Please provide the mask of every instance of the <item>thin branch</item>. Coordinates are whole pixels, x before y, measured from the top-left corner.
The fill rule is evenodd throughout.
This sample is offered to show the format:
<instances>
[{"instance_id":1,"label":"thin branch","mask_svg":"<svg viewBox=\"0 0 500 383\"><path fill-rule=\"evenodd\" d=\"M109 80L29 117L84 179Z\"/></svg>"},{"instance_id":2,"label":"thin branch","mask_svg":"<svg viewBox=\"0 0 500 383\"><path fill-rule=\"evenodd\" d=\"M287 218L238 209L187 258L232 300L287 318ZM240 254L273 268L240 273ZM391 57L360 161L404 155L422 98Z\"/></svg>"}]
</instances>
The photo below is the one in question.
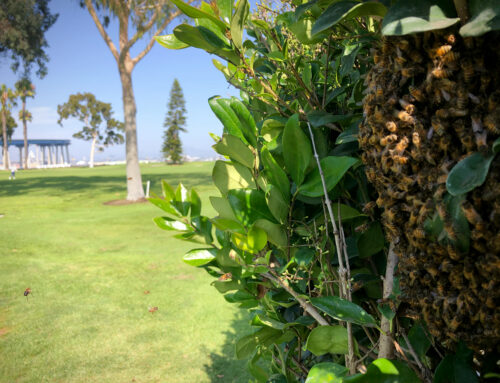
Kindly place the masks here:
<instances>
[{"instance_id":1,"label":"thin branch","mask_svg":"<svg viewBox=\"0 0 500 383\"><path fill-rule=\"evenodd\" d=\"M98 17L94 7L91 0L85 0L85 4L89 12L99 31L105 42L108 46L118 64L120 55L115 45L109 36L106 32Z\"/></svg>"},{"instance_id":2,"label":"thin branch","mask_svg":"<svg viewBox=\"0 0 500 383\"><path fill-rule=\"evenodd\" d=\"M295 298L306 312L312 316L320 325L329 325L329 322L319 314L319 313L310 303L306 301L297 294L287 283L277 276L274 276L268 273L264 273L263 276L273 282L279 285L284 288L287 292Z\"/></svg>"},{"instance_id":3,"label":"thin branch","mask_svg":"<svg viewBox=\"0 0 500 383\"><path fill-rule=\"evenodd\" d=\"M382 333L380 337L379 357L391 359L394 354L393 342L391 332L391 320L382 315L381 324ZM383 285L383 298L388 299L393 291L394 271L398 261L398 257L394 250L394 242L391 242L388 253L386 269L386 272Z\"/></svg>"},{"instance_id":4,"label":"thin branch","mask_svg":"<svg viewBox=\"0 0 500 383\"><path fill-rule=\"evenodd\" d=\"M328 42L327 50L326 55L325 64L324 83L323 92L323 96L321 105L323 110L325 108L326 96L327 83L329 66L329 60L331 39L330 35Z\"/></svg>"},{"instance_id":5,"label":"thin branch","mask_svg":"<svg viewBox=\"0 0 500 383\"><path fill-rule=\"evenodd\" d=\"M417 364L420 370L423 377L427 377L431 374L429 370L425 367L422 364L416 353L407 336L404 329L400 328L399 332L400 332L404 339L411 355Z\"/></svg>"}]
</instances>

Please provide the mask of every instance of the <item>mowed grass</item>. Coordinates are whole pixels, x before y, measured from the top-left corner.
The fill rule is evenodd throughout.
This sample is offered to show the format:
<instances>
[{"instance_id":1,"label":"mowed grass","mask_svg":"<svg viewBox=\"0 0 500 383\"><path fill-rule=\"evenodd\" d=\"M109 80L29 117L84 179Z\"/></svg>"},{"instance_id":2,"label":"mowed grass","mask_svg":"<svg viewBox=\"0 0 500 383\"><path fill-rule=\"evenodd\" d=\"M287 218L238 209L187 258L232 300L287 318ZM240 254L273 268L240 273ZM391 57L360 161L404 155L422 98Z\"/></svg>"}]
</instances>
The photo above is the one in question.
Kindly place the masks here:
<instances>
[{"instance_id":1,"label":"mowed grass","mask_svg":"<svg viewBox=\"0 0 500 383\"><path fill-rule=\"evenodd\" d=\"M228 304L210 284L213 279L203 271L184 264L181 259L184 252L194 246L172 238L173 234L157 228L151 220L162 213L159 209L148 203L119 206L102 205L107 201L125 198L125 168L121 166L81 168L19 171L16 180L9 181L7 172L0 172L0 243L0 382L248 382L248 376L242 361L236 361L233 352L235 339L249 332L248 321L237 308ZM142 166L144 183L151 179L151 190L159 194L161 178L175 185L179 182L196 188L202 198L204 214L213 214L207 197L217 194L211 183L211 163L192 163L179 166L153 164ZM33 292L27 298L22 294L28 286ZM147 308L156 306L159 310L152 314Z\"/></svg>"}]
</instances>

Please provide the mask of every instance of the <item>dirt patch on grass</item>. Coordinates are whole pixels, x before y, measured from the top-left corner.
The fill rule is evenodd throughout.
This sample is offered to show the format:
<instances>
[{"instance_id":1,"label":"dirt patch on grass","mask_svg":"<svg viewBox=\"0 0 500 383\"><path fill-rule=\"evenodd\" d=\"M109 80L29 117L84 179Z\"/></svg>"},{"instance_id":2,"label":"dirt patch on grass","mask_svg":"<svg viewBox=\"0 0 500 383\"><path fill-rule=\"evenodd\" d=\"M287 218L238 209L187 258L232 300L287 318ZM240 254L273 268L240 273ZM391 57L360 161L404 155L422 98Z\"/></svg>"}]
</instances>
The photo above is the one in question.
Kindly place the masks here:
<instances>
[{"instance_id":1,"label":"dirt patch on grass","mask_svg":"<svg viewBox=\"0 0 500 383\"><path fill-rule=\"evenodd\" d=\"M112 206L119 206L135 204L140 203L145 203L149 201L145 198L143 198L135 201L132 201L124 199L113 200L109 201L103 203L103 205Z\"/></svg>"},{"instance_id":2,"label":"dirt patch on grass","mask_svg":"<svg viewBox=\"0 0 500 383\"><path fill-rule=\"evenodd\" d=\"M9 331L9 329L5 327L1 328L0 329L0 336L2 336L8 333Z\"/></svg>"},{"instance_id":3,"label":"dirt patch on grass","mask_svg":"<svg viewBox=\"0 0 500 383\"><path fill-rule=\"evenodd\" d=\"M181 274L173 276L169 279L178 280L192 280L195 278L191 275L184 274Z\"/></svg>"}]
</instances>

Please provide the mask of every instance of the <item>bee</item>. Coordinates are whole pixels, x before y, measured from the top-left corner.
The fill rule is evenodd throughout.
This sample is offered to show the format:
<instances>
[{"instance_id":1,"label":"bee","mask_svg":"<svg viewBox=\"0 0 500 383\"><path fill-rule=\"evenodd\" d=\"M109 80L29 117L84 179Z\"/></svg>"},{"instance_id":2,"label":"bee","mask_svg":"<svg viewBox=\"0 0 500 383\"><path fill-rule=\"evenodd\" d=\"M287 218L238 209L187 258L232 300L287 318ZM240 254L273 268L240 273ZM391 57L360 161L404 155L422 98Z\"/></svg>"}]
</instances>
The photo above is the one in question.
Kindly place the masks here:
<instances>
[{"instance_id":1,"label":"bee","mask_svg":"<svg viewBox=\"0 0 500 383\"><path fill-rule=\"evenodd\" d=\"M452 221L449 219L448 219L444 221L444 230L446 233L448 237L452 242L456 242L457 241L457 237L455 229L453 226Z\"/></svg>"},{"instance_id":2,"label":"bee","mask_svg":"<svg viewBox=\"0 0 500 383\"><path fill-rule=\"evenodd\" d=\"M405 67L407 68L402 68L400 72L402 77L407 78L411 78L415 76L417 72L417 69L414 67ZM401 82L400 85L402 85Z\"/></svg>"},{"instance_id":3,"label":"bee","mask_svg":"<svg viewBox=\"0 0 500 383\"><path fill-rule=\"evenodd\" d=\"M485 153L488 151L487 138L487 131L485 131L480 133L478 132L477 132L474 134L475 138L475 142L477 147L480 152Z\"/></svg>"},{"instance_id":4,"label":"bee","mask_svg":"<svg viewBox=\"0 0 500 383\"><path fill-rule=\"evenodd\" d=\"M368 143L373 146L377 144L379 142L379 138L375 135L373 135L369 138Z\"/></svg>"},{"instance_id":5,"label":"bee","mask_svg":"<svg viewBox=\"0 0 500 383\"><path fill-rule=\"evenodd\" d=\"M369 222L367 222L363 224L356 227L355 230L356 233L364 233L369 227Z\"/></svg>"},{"instance_id":6,"label":"bee","mask_svg":"<svg viewBox=\"0 0 500 383\"><path fill-rule=\"evenodd\" d=\"M405 58L402 56L396 56L394 59L398 65L399 64L401 66L405 64L407 62L406 58Z\"/></svg>"},{"instance_id":7,"label":"bee","mask_svg":"<svg viewBox=\"0 0 500 383\"><path fill-rule=\"evenodd\" d=\"M488 99L488 111L491 112L495 110L499 105L500 101L500 91L497 90L492 93Z\"/></svg>"},{"instance_id":8,"label":"bee","mask_svg":"<svg viewBox=\"0 0 500 383\"><path fill-rule=\"evenodd\" d=\"M435 278L438 276L439 272L437 268L436 268L434 264L428 263L423 265L425 266L424 267L427 272L434 278Z\"/></svg>"},{"instance_id":9,"label":"bee","mask_svg":"<svg viewBox=\"0 0 500 383\"><path fill-rule=\"evenodd\" d=\"M446 209L444 205L445 204L439 203L436 205L436 209L440 218L443 222L449 220L449 214Z\"/></svg>"},{"instance_id":10,"label":"bee","mask_svg":"<svg viewBox=\"0 0 500 383\"><path fill-rule=\"evenodd\" d=\"M220 281L224 281L228 280L232 278L232 273L228 272L229 273L226 273L222 275L217 279Z\"/></svg>"},{"instance_id":11,"label":"bee","mask_svg":"<svg viewBox=\"0 0 500 383\"><path fill-rule=\"evenodd\" d=\"M30 295L32 291L31 288L30 289L29 287L25 289L24 294L25 297L28 297L29 293Z\"/></svg>"},{"instance_id":12,"label":"bee","mask_svg":"<svg viewBox=\"0 0 500 383\"><path fill-rule=\"evenodd\" d=\"M418 228L413 231L413 235L418 239L424 239L426 236L426 234L424 230L420 228Z\"/></svg>"},{"instance_id":13,"label":"bee","mask_svg":"<svg viewBox=\"0 0 500 383\"><path fill-rule=\"evenodd\" d=\"M481 85L480 86L480 91L482 92L486 92L489 85L491 81L491 77L488 75L484 74L480 76L480 81Z\"/></svg>"},{"instance_id":14,"label":"bee","mask_svg":"<svg viewBox=\"0 0 500 383\"><path fill-rule=\"evenodd\" d=\"M452 47L451 45L443 45L436 49L435 54L436 56L441 57L445 56L445 55L451 51Z\"/></svg>"},{"instance_id":15,"label":"bee","mask_svg":"<svg viewBox=\"0 0 500 383\"><path fill-rule=\"evenodd\" d=\"M444 124L442 123L440 119L435 116L434 115L431 119L431 124L434 131L438 136L442 136L445 132L446 128Z\"/></svg>"},{"instance_id":16,"label":"bee","mask_svg":"<svg viewBox=\"0 0 500 383\"><path fill-rule=\"evenodd\" d=\"M452 332L456 331L461 324L461 321L458 315L454 317L451 322L448 323L448 329L449 327Z\"/></svg>"},{"instance_id":17,"label":"bee","mask_svg":"<svg viewBox=\"0 0 500 383\"><path fill-rule=\"evenodd\" d=\"M416 101L421 102L425 101L425 96L421 89L414 86L409 86L409 90L410 94Z\"/></svg>"},{"instance_id":18,"label":"bee","mask_svg":"<svg viewBox=\"0 0 500 383\"><path fill-rule=\"evenodd\" d=\"M448 51L450 52L446 53L442 59L443 62L448 64L456 62L459 59L460 55L458 52Z\"/></svg>"},{"instance_id":19,"label":"bee","mask_svg":"<svg viewBox=\"0 0 500 383\"><path fill-rule=\"evenodd\" d=\"M374 201L369 201L371 202L367 202L364 206L363 209L362 209L364 213L373 213L373 211L376 207L376 202Z\"/></svg>"},{"instance_id":20,"label":"bee","mask_svg":"<svg viewBox=\"0 0 500 383\"><path fill-rule=\"evenodd\" d=\"M384 98L383 88L381 86L377 86L375 92L377 102L382 102Z\"/></svg>"},{"instance_id":21,"label":"bee","mask_svg":"<svg viewBox=\"0 0 500 383\"><path fill-rule=\"evenodd\" d=\"M395 152L399 154L402 154L405 150L407 147L409 143L409 141L407 137L403 137L396 145L394 151Z\"/></svg>"},{"instance_id":22,"label":"bee","mask_svg":"<svg viewBox=\"0 0 500 383\"><path fill-rule=\"evenodd\" d=\"M472 62L469 60L464 60L463 62L462 60L461 66L463 71L464 77L465 82L469 83L472 81L474 74L474 68Z\"/></svg>"},{"instance_id":23,"label":"bee","mask_svg":"<svg viewBox=\"0 0 500 383\"><path fill-rule=\"evenodd\" d=\"M154 312L158 311L158 307L148 307L148 311L153 314L154 314Z\"/></svg>"},{"instance_id":24,"label":"bee","mask_svg":"<svg viewBox=\"0 0 500 383\"><path fill-rule=\"evenodd\" d=\"M457 261L461 260L462 256L461 255L452 245L448 245L447 248L448 254L451 259L455 261Z\"/></svg>"},{"instance_id":25,"label":"bee","mask_svg":"<svg viewBox=\"0 0 500 383\"><path fill-rule=\"evenodd\" d=\"M448 69L444 69L439 67L435 68L434 68L431 73L434 77L439 79L448 78L452 75L452 71Z\"/></svg>"},{"instance_id":26,"label":"bee","mask_svg":"<svg viewBox=\"0 0 500 383\"><path fill-rule=\"evenodd\" d=\"M381 146L385 146L391 144L396 141L398 137L397 136L396 134L390 134L380 139L380 141L379 141Z\"/></svg>"},{"instance_id":27,"label":"bee","mask_svg":"<svg viewBox=\"0 0 500 383\"><path fill-rule=\"evenodd\" d=\"M382 40L382 53L385 55L387 55L391 53L393 48L393 45L389 38L385 37Z\"/></svg>"},{"instance_id":28,"label":"bee","mask_svg":"<svg viewBox=\"0 0 500 383\"><path fill-rule=\"evenodd\" d=\"M439 267L442 272L448 273L452 270L453 266L452 262L448 259L450 258L444 258L441 263Z\"/></svg>"},{"instance_id":29,"label":"bee","mask_svg":"<svg viewBox=\"0 0 500 383\"><path fill-rule=\"evenodd\" d=\"M449 117L450 115L449 111L446 109L437 109L435 113L436 116L441 119L445 119Z\"/></svg>"},{"instance_id":30,"label":"bee","mask_svg":"<svg viewBox=\"0 0 500 383\"><path fill-rule=\"evenodd\" d=\"M398 118L400 120L407 123L411 124L415 124L415 120L408 112L404 111L399 111L395 110L394 112L394 116Z\"/></svg>"},{"instance_id":31,"label":"bee","mask_svg":"<svg viewBox=\"0 0 500 383\"><path fill-rule=\"evenodd\" d=\"M405 39L401 39L397 44L397 47L403 51L407 52L410 48L410 44L409 41Z\"/></svg>"},{"instance_id":32,"label":"bee","mask_svg":"<svg viewBox=\"0 0 500 383\"><path fill-rule=\"evenodd\" d=\"M412 141L413 145L414 145L418 148L420 148L421 143L420 136L418 132L413 132L412 135Z\"/></svg>"},{"instance_id":33,"label":"bee","mask_svg":"<svg viewBox=\"0 0 500 383\"><path fill-rule=\"evenodd\" d=\"M457 97L456 104L458 109L463 109L467 106L468 100L468 94L466 90L462 87L460 87L457 91Z\"/></svg>"},{"instance_id":34,"label":"bee","mask_svg":"<svg viewBox=\"0 0 500 383\"><path fill-rule=\"evenodd\" d=\"M401 106L407 113L411 115L415 114L416 110L416 107L412 104L403 99L399 99L399 102Z\"/></svg>"},{"instance_id":35,"label":"bee","mask_svg":"<svg viewBox=\"0 0 500 383\"><path fill-rule=\"evenodd\" d=\"M383 123L385 120L384 114L383 112L380 108L376 107L374 112L373 115L373 119L375 123Z\"/></svg>"},{"instance_id":36,"label":"bee","mask_svg":"<svg viewBox=\"0 0 500 383\"><path fill-rule=\"evenodd\" d=\"M394 154L393 159L396 163L396 164L403 165L407 164L409 159L407 158L409 157L399 155L395 155ZM394 168L398 170L394 172L397 173L401 170L400 169L399 167Z\"/></svg>"},{"instance_id":37,"label":"bee","mask_svg":"<svg viewBox=\"0 0 500 383\"><path fill-rule=\"evenodd\" d=\"M449 135L443 135L439 140L438 145L441 151L442 149L442 151L447 153L451 143L451 139Z\"/></svg>"},{"instance_id":38,"label":"bee","mask_svg":"<svg viewBox=\"0 0 500 383\"><path fill-rule=\"evenodd\" d=\"M397 131L397 124L393 121L387 121L386 123L386 127L389 132L394 133Z\"/></svg>"},{"instance_id":39,"label":"bee","mask_svg":"<svg viewBox=\"0 0 500 383\"><path fill-rule=\"evenodd\" d=\"M448 111L450 115L450 116L455 117L464 117L468 115L468 110L465 110L453 108L449 108Z\"/></svg>"},{"instance_id":40,"label":"bee","mask_svg":"<svg viewBox=\"0 0 500 383\"><path fill-rule=\"evenodd\" d=\"M452 45L456 43L456 38L454 34L450 34L445 36L445 40L450 44Z\"/></svg>"}]
</instances>

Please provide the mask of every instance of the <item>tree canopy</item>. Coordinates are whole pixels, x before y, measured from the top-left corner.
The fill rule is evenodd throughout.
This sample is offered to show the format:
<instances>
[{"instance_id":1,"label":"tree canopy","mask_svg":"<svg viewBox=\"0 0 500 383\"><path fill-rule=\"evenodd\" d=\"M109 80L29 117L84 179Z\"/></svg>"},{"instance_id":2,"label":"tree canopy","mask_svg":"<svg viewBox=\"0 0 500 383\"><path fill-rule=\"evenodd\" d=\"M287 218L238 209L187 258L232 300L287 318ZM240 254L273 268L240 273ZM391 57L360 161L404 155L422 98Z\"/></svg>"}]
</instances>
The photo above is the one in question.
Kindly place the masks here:
<instances>
[{"instance_id":1,"label":"tree canopy","mask_svg":"<svg viewBox=\"0 0 500 383\"><path fill-rule=\"evenodd\" d=\"M172 86L168 106L168 110L164 125L167 128L164 135L164 141L162 151L166 159L168 157L172 163L178 163L182 162L182 144L178 133L187 131L184 127L186 122L185 112L186 112L184 99L182 89L177 79L175 79Z\"/></svg>"},{"instance_id":2,"label":"tree canopy","mask_svg":"<svg viewBox=\"0 0 500 383\"><path fill-rule=\"evenodd\" d=\"M47 41L45 37L45 33L56 21L59 15L55 14L51 14L48 5L49 0L2 0L0 3L0 28L2 32L0 35L0 54L8 55L12 62L12 68L15 73L21 65L23 68L23 75L29 76L29 75L34 64L37 68L36 74L40 77L46 76L47 70L46 64L49 58L46 52L48 45Z\"/></svg>"}]
</instances>

